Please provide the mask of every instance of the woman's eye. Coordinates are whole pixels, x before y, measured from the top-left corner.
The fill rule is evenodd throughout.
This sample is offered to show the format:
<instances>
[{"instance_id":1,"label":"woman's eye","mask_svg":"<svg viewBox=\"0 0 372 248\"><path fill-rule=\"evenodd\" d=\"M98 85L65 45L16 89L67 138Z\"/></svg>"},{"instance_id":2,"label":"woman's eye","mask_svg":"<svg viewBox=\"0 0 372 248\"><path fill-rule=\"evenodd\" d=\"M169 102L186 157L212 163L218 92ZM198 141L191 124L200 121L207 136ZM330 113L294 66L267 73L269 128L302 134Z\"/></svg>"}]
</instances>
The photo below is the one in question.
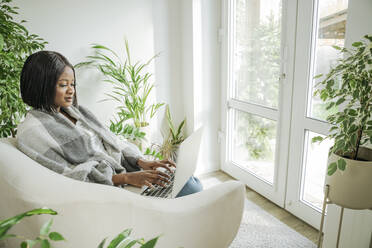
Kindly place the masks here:
<instances>
[{"instance_id":1,"label":"woman's eye","mask_svg":"<svg viewBox=\"0 0 372 248\"><path fill-rule=\"evenodd\" d=\"M63 88L68 86L68 84L59 84L59 87ZM69 86L74 87L75 87L75 84L72 84Z\"/></svg>"}]
</instances>

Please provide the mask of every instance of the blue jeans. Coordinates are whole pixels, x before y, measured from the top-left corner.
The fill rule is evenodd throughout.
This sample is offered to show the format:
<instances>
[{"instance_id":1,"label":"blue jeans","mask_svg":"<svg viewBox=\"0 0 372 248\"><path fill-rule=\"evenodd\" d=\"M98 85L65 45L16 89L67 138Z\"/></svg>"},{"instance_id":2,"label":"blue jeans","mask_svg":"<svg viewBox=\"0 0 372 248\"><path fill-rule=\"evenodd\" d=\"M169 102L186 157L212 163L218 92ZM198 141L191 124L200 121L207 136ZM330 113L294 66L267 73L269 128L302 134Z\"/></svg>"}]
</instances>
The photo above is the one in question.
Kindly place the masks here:
<instances>
[{"instance_id":1,"label":"blue jeans","mask_svg":"<svg viewBox=\"0 0 372 248\"><path fill-rule=\"evenodd\" d=\"M198 192L202 191L203 189L203 187L199 179L193 176L191 176L189 180L186 183L179 193L177 194L176 198L184 196Z\"/></svg>"}]
</instances>

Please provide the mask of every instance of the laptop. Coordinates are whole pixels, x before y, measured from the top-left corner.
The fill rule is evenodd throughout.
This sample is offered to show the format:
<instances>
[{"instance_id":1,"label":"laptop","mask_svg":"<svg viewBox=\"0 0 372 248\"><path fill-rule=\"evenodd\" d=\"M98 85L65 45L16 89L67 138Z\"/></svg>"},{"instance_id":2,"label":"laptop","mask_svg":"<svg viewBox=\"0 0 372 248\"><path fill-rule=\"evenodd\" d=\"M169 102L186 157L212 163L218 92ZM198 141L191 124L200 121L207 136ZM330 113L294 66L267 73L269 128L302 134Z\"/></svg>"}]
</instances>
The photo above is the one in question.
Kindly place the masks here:
<instances>
[{"instance_id":1,"label":"laptop","mask_svg":"<svg viewBox=\"0 0 372 248\"><path fill-rule=\"evenodd\" d=\"M139 188L132 186L125 186L124 189L128 190L135 193L148 196L167 198L175 198L189 179L194 173L196 169L198 157L199 150L202 136L203 128L199 128L181 143L178 154L177 162L175 171L171 176L171 182L167 187L163 187L154 185L154 190L146 186ZM157 190L157 192L155 193L148 194L149 191L152 191ZM165 170L164 172L166 173L169 171Z\"/></svg>"}]
</instances>

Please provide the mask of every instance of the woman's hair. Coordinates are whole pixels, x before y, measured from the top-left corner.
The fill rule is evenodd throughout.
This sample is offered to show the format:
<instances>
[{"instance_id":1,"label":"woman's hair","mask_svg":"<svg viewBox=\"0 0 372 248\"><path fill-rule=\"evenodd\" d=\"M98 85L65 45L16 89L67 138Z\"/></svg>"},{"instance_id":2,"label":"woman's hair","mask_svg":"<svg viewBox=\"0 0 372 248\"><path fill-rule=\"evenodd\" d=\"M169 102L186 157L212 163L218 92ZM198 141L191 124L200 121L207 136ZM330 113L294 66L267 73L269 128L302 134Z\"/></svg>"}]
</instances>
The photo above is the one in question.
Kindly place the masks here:
<instances>
[{"instance_id":1,"label":"woman's hair","mask_svg":"<svg viewBox=\"0 0 372 248\"><path fill-rule=\"evenodd\" d=\"M52 51L39 51L29 56L26 60L23 66L20 79L20 89L22 98L25 103L34 108L49 111L56 111L54 104L54 101L56 93L56 83L63 72L66 66L70 67L73 71L75 80L76 81L74 68L66 58L59 53ZM77 106L76 89L75 87L75 91L73 105Z\"/></svg>"}]
</instances>

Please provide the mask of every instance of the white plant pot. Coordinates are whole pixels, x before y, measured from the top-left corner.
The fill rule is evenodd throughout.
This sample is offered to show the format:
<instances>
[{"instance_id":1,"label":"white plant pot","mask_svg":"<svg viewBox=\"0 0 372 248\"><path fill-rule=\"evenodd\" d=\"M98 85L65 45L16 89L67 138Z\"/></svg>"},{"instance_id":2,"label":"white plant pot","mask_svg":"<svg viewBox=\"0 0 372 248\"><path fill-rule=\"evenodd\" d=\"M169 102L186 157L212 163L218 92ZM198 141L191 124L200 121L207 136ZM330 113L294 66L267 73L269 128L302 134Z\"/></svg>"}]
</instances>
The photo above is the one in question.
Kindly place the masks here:
<instances>
[{"instance_id":1,"label":"white plant pot","mask_svg":"<svg viewBox=\"0 0 372 248\"><path fill-rule=\"evenodd\" d=\"M329 185L329 200L333 203L351 209L372 209L372 150L361 146L358 153L358 158L365 161L354 160L343 158L346 161L346 169L342 171L338 169L334 174L330 176L326 175L325 185ZM328 165L341 159L341 157L333 153L328 157Z\"/></svg>"}]
</instances>

